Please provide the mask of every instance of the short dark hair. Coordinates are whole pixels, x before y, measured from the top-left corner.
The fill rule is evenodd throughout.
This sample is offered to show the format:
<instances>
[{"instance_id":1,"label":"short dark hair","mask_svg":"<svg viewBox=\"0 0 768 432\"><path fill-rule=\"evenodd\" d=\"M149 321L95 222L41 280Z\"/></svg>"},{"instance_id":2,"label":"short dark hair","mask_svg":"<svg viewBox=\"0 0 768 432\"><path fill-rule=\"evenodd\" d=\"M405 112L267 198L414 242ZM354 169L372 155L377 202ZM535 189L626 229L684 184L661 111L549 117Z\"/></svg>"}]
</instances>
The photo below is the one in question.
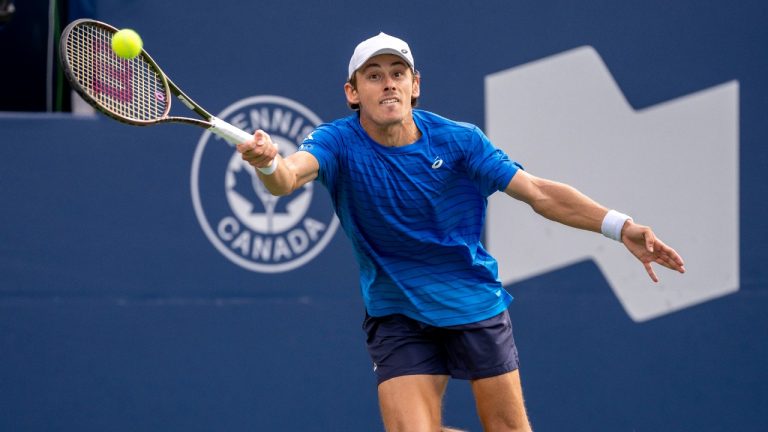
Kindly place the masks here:
<instances>
[{"instance_id":1,"label":"short dark hair","mask_svg":"<svg viewBox=\"0 0 768 432\"><path fill-rule=\"evenodd\" d=\"M356 71L349 79L347 82L352 86L352 88L356 90ZM360 108L359 104L355 104L347 103L350 109L358 112ZM418 104L418 97L411 97L411 105L414 109ZM419 72L411 68L410 67L414 81L417 76L420 76Z\"/></svg>"}]
</instances>

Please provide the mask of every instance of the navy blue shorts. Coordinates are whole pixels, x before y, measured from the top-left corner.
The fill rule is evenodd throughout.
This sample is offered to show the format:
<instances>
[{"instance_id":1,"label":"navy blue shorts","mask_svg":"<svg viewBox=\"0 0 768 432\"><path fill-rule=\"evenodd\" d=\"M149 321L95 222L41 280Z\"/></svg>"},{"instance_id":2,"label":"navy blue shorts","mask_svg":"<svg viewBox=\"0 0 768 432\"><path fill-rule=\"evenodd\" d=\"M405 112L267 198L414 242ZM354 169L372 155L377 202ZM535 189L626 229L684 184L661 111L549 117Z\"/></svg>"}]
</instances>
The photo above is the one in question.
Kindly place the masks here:
<instances>
[{"instance_id":1,"label":"navy blue shorts","mask_svg":"<svg viewBox=\"0 0 768 432\"><path fill-rule=\"evenodd\" d=\"M500 375L515 370L519 367L518 353L513 338L511 320L506 310L500 314L485 320L469 324L446 327L435 327L399 314L380 317L372 317L367 314L363 326L367 336L367 348L373 362L376 375L379 383L398 376L419 374L436 375L448 375L460 379L471 380Z\"/></svg>"}]
</instances>

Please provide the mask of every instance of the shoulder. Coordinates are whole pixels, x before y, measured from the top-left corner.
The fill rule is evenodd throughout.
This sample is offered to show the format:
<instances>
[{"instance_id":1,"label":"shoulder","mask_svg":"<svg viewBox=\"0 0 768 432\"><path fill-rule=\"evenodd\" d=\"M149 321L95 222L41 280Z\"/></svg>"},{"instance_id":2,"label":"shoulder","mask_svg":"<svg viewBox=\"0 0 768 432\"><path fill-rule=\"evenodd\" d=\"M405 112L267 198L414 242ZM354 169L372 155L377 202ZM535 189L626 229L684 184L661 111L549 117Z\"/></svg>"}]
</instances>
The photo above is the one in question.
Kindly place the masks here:
<instances>
[{"instance_id":1,"label":"shoulder","mask_svg":"<svg viewBox=\"0 0 768 432\"><path fill-rule=\"evenodd\" d=\"M433 139L447 138L450 139L471 140L484 135L480 129L474 124L452 120L428 111L418 110L414 110L413 114L424 126Z\"/></svg>"},{"instance_id":2,"label":"shoulder","mask_svg":"<svg viewBox=\"0 0 768 432\"><path fill-rule=\"evenodd\" d=\"M450 131L456 133L474 134L480 131L476 125L469 123L452 120L431 112L422 110L414 110L413 115L422 122L424 126L433 130Z\"/></svg>"},{"instance_id":3,"label":"shoulder","mask_svg":"<svg viewBox=\"0 0 768 432\"><path fill-rule=\"evenodd\" d=\"M359 121L358 113L357 112L345 117L337 119L329 123L324 124L326 127L333 130L338 134L343 135L356 134L361 127Z\"/></svg>"},{"instance_id":4,"label":"shoulder","mask_svg":"<svg viewBox=\"0 0 768 432\"><path fill-rule=\"evenodd\" d=\"M305 137L303 144L307 144L311 143L318 144L324 144L341 143L348 136L356 133L355 126L356 114L350 116L320 124L311 132Z\"/></svg>"}]
</instances>

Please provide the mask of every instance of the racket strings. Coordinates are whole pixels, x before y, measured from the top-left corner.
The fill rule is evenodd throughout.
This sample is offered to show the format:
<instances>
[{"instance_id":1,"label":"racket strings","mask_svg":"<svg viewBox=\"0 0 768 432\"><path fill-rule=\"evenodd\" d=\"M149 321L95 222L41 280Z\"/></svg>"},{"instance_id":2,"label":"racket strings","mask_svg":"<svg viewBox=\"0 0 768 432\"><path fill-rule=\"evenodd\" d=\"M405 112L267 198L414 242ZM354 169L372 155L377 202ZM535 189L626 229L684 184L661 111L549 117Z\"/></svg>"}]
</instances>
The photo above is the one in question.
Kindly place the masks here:
<instances>
[{"instance_id":1,"label":"racket strings","mask_svg":"<svg viewBox=\"0 0 768 432\"><path fill-rule=\"evenodd\" d=\"M141 55L131 59L118 58L111 48L111 40L113 32L98 26L87 23L75 26L69 34L66 44L66 51L73 77L92 100L98 103L100 107L112 114L127 120L140 121L151 121L161 119L167 112L169 107L168 94L164 80L154 67Z\"/></svg>"}]
</instances>

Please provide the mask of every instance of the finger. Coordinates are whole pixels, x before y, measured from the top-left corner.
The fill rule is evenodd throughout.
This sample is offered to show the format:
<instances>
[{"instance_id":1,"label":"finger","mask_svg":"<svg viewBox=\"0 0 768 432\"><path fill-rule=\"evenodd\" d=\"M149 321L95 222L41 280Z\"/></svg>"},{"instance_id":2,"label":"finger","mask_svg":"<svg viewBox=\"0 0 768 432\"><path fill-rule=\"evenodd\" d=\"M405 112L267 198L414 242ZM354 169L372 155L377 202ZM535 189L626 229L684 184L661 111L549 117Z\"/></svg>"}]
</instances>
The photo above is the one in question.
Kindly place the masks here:
<instances>
[{"instance_id":1,"label":"finger","mask_svg":"<svg viewBox=\"0 0 768 432\"><path fill-rule=\"evenodd\" d=\"M245 141L247 142L240 143L236 145L236 147L237 151L241 153L241 154L253 149L254 147L253 141Z\"/></svg>"},{"instance_id":2,"label":"finger","mask_svg":"<svg viewBox=\"0 0 768 432\"><path fill-rule=\"evenodd\" d=\"M646 270L649 276L652 280L653 282L658 283L659 280L657 276L650 263L651 262L646 262L648 263L643 263Z\"/></svg>"},{"instance_id":3,"label":"finger","mask_svg":"<svg viewBox=\"0 0 768 432\"><path fill-rule=\"evenodd\" d=\"M263 159L263 151L260 151L260 149L249 149L244 151L241 155L242 159L248 162L252 165Z\"/></svg>"},{"instance_id":4,"label":"finger","mask_svg":"<svg viewBox=\"0 0 768 432\"><path fill-rule=\"evenodd\" d=\"M654 253L654 245L656 241L656 238L654 233L649 229L644 234L646 250L650 253Z\"/></svg>"},{"instance_id":5,"label":"finger","mask_svg":"<svg viewBox=\"0 0 768 432\"><path fill-rule=\"evenodd\" d=\"M672 260L669 256L663 255L661 255L657 257L655 261L660 264L670 268L675 268L678 266L677 265L673 259Z\"/></svg>"},{"instance_id":6,"label":"finger","mask_svg":"<svg viewBox=\"0 0 768 432\"><path fill-rule=\"evenodd\" d=\"M670 265L668 267L681 273L685 273L686 271L684 264L681 262L672 258L671 257L668 261Z\"/></svg>"},{"instance_id":7,"label":"finger","mask_svg":"<svg viewBox=\"0 0 768 432\"><path fill-rule=\"evenodd\" d=\"M270 165L272 161L272 159L261 156L257 157L253 157L245 161L253 167L258 168L262 168L266 167Z\"/></svg>"},{"instance_id":8,"label":"finger","mask_svg":"<svg viewBox=\"0 0 768 432\"><path fill-rule=\"evenodd\" d=\"M668 246L664 242L657 238L656 241L656 249L665 254L669 256L675 261L681 265L684 265L684 262L681 256L677 252L676 250Z\"/></svg>"},{"instance_id":9,"label":"finger","mask_svg":"<svg viewBox=\"0 0 768 432\"><path fill-rule=\"evenodd\" d=\"M673 270L677 270L680 268L679 267L675 262L664 257L658 257L653 261L660 265Z\"/></svg>"},{"instance_id":10,"label":"finger","mask_svg":"<svg viewBox=\"0 0 768 432\"><path fill-rule=\"evenodd\" d=\"M673 249L660 242L663 247L661 251L665 259L672 264L672 268L676 270L684 272L684 267L685 263L681 256ZM659 249L658 246L657 244L657 249Z\"/></svg>"},{"instance_id":11,"label":"finger","mask_svg":"<svg viewBox=\"0 0 768 432\"><path fill-rule=\"evenodd\" d=\"M243 153L241 156L242 160L243 160L252 165L253 165L254 161L256 157L252 153L248 152L249 153Z\"/></svg>"},{"instance_id":12,"label":"finger","mask_svg":"<svg viewBox=\"0 0 768 432\"><path fill-rule=\"evenodd\" d=\"M269 135L264 131L260 129L259 129L254 132L254 140L257 144L261 145L265 145L272 141Z\"/></svg>"},{"instance_id":13,"label":"finger","mask_svg":"<svg viewBox=\"0 0 768 432\"><path fill-rule=\"evenodd\" d=\"M673 249L670 248L668 253L671 258L672 259L681 267L685 265L684 261L680 255Z\"/></svg>"},{"instance_id":14,"label":"finger","mask_svg":"<svg viewBox=\"0 0 768 432\"><path fill-rule=\"evenodd\" d=\"M277 147L273 145L271 145L266 147L264 153L263 153L265 157L267 157L270 161L276 157L278 153Z\"/></svg>"},{"instance_id":15,"label":"finger","mask_svg":"<svg viewBox=\"0 0 768 432\"><path fill-rule=\"evenodd\" d=\"M680 273L685 273L686 270L682 262L678 261L675 256L665 255L660 255L653 260L658 264L663 266L672 270L678 271Z\"/></svg>"}]
</instances>

